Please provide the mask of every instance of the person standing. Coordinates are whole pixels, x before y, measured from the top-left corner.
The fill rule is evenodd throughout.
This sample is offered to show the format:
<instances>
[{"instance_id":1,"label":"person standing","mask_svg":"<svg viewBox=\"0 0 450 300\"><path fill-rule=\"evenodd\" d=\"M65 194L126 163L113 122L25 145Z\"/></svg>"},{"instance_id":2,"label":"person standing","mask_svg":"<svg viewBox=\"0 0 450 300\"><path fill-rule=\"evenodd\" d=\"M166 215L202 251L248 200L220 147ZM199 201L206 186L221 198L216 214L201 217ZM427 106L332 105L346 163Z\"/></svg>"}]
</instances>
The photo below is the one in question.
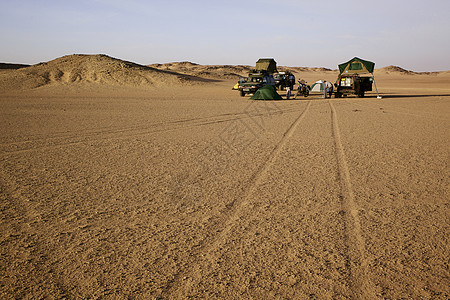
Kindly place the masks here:
<instances>
[{"instance_id":1,"label":"person standing","mask_svg":"<svg viewBox=\"0 0 450 300\"><path fill-rule=\"evenodd\" d=\"M286 97L289 101L291 94L291 88L292 87L288 86L286 88Z\"/></svg>"},{"instance_id":2,"label":"person standing","mask_svg":"<svg viewBox=\"0 0 450 300\"><path fill-rule=\"evenodd\" d=\"M325 88L325 98L326 98L328 93L329 97L330 99L333 91L333 85L329 82L324 80Z\"/></svg>"}]
</instances>

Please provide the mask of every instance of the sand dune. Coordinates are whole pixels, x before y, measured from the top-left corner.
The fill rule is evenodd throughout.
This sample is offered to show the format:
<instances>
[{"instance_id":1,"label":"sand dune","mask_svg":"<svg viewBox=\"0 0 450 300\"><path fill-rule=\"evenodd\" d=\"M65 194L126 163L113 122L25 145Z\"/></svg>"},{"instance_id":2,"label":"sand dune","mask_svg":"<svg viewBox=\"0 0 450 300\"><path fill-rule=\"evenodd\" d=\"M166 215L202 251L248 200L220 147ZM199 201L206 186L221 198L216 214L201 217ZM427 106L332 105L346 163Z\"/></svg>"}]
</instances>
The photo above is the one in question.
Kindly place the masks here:
<instances>
[{"instance_id":1,"label":"sand dune","mask_svg":"<svg viewBox=\"0 0 450 300\"><path fill-rule=\"evenodd\" d=\"M245 76L255 68L253 66L243 65L201 65L189 62L172 62L174 63L158 64L153 64L148 66L163 70L170 70L186 74L209 78L220 79L237 79L242 76ZM325 68L297 67L277 66L278 71L289 71L295 74L308 73L322 73L333 72L335 71Z\"/></svg>"},{"instance_id":2,"label":"sand dune","mask_svg":"<svg viewBox=\"0 0 450 300\"><path fill-rule=\"evenodd\" d=\"M68 55L51 61L7 72L0 73L0 90L30 89L47 85L58 84L76 84L91 83L108 85L131 86L158 86L187 84L197 82L206 81L205 80L184 74L169 71L165 71L114 58L104 55Z\"/></svg>"},{"instance_id":3,"label":"sand dune","mask_svg":"<svg viewBox=\"0 0 450 300\"><path fill-rule=\"evenodd\" d=\"M244 66L240 65L236 66L226 65L200 65L195 63L187 62L172 62L174 63L157 64L149 65L150 67L154 67L163 70L169 70L191 75L209 78L220 79L220 78L225 79L233 79L241 77L239 76L244 76L250 72L253 68L249 66Z\"/></svg>"},{"instance_id":4,"label":"sand dune","mask_svg":"<svg viewBox=\"0 0 450 300\"><path fill-rule=\"evenodd\" d=\"M439 72L417 72L409 70L404 69L398 66L391 66L393 65L389 66L375 70L379 73L393 74L410 75L437 75L444 74L449 71Z\"/></svg>"}]
</instances>

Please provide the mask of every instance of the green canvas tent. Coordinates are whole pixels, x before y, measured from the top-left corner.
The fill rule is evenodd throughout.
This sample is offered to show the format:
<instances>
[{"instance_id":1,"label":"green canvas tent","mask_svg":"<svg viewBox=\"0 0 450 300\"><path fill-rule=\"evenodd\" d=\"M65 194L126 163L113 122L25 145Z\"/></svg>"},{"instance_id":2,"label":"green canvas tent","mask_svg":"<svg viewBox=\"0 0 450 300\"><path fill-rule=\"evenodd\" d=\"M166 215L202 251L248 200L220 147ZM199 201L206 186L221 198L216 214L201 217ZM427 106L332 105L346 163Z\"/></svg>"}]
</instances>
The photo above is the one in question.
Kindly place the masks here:
<instances>
[{"instance_id":1,"label":"green canvas tent","mask_svg":"<svg viewBox=\"0 0 450 300\"><path fill-rule=\"evenodd\" d=\"M379 96L377 88L375 82L374 75L373 75L375 63L373 62L364 60L357 57L355 57L348 61L349 62L343 63L338 65L340 73L338 79L340 78L340 77L343 73L348 74L353 74L357 75L360 74L369 73L372 75L372 79L374 84L378 99L381 99L381 96Z\"/></svg>"},{"instance_id":2,"label":"green canvas tent","mask_svg":"<svg viewBox=\"0 0 450 300\"><path fill-rule=\"evenodd\" d=\"M340 74L345 73L356 74L369 73L373 74L375 63L361 59L357 57L354 57L354 58L345 63L340 64L338 65L340 73Z\"/></svg>"},{"instance_id":3,"label":"green canvas tent","mask_svg":"<svg viewBox=\"0 0 450 300\"><path fill-rule=\"evenodd\" d=\"M249 99L256 100L282 100L282 98L276 91L272 85L267 85L257 90L253 96Z\"/></svg>"},{"instance_id":4,"label":"green canvas tent","mask_svg":"<svg viewBox=\"0 0 450 300\"><path fill-rule=\"evenodd\" d=\"M266 71L269 73L275 73L277 72L276 61L272 58L264 58L266 59L260 58L256 63L256 70L259 70Z\"/></svg>"}]
</instances>

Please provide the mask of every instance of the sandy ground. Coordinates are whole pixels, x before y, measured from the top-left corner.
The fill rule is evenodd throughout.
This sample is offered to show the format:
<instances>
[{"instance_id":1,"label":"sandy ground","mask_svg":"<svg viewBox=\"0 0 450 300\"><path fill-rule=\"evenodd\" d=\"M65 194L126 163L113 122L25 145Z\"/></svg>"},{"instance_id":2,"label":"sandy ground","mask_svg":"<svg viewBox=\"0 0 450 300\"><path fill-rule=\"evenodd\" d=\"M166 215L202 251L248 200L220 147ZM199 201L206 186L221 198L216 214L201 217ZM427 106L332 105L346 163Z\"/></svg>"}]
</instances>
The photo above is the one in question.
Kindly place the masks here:
<instances>
[{"instance_id":1,"label":"sandy ground","mask_svg":"<svg viewBox=\"0 0 450 300\"><path fill-rule=\"evenodd\" d=\"M0 94L0 298L5 299L67 298L146 299L208 298L235 299L448 299L450 295L449 161L450 77L449 73L437 75L405 75L379 74L376 82L383 99L376 99L373 93L366 98L321 99L317 95L290 101L252 101L232 90L233 80L205 84L201 86L140 88L60 85L51 85L28 91L12 91ZM301 74L310 83L320 79L335 80L336 75L313 73Z\"/></svg>"}]
</instances>

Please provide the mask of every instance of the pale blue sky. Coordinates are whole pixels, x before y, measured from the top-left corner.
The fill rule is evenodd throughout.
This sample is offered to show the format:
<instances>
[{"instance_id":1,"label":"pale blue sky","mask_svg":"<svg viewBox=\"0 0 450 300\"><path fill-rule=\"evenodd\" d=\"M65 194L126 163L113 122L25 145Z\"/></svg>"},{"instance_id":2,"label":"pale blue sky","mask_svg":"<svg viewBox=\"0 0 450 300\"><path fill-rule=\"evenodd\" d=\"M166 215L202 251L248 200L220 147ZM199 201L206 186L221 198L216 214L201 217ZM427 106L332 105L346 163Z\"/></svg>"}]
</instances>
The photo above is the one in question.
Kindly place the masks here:
<instances>
[{"instance_id":1,"label":"pale blue sky","mask_svg":"<svg viewBox=\"0 0 450 300\"><path fill-rule=\"evenodd\" d=\"M162 63L178 61L189 61L202 64L238 64L253 65L259 57L273 57L279 65L337 68L338 64L357 56L375 62L377 68L393 65L416 71L429 71L450 70L450 0L417 1L391 0L358 1L354 0L310 1L280 0L276 1L260 0L236 1L186 0L126 0L76 0L0 0L0 62L7 62L32 64L71 54L104 54L142 64Z\"/></svg>"}]
</instances>

